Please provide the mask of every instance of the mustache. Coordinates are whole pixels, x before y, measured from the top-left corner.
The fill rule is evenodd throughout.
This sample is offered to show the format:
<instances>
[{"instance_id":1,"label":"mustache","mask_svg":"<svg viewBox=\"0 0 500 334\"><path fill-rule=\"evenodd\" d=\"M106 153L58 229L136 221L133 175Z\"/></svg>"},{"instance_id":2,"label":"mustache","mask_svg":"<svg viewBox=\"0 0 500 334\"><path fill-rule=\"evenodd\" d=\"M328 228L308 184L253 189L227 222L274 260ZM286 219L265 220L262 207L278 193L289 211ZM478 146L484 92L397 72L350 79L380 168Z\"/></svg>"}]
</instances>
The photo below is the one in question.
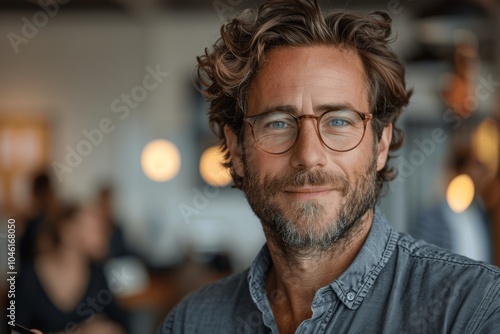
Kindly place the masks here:
<instances>
[{"instance_id":1,"label":"mustache","mask_svg":"<svg viewBox=\"0 0 500 334\"><path fill-rule=\"evenodd\" d=\"M293 174L280 177L275 177L270 180L266 180L265 184L271 194L289 188L293 188L307 186L329 186L341 192L344 197L347 194L349 189L349 183L347 179L339 174L331 173L321 170L314 171L299 171Z\"/></svg>"}]
</instances>

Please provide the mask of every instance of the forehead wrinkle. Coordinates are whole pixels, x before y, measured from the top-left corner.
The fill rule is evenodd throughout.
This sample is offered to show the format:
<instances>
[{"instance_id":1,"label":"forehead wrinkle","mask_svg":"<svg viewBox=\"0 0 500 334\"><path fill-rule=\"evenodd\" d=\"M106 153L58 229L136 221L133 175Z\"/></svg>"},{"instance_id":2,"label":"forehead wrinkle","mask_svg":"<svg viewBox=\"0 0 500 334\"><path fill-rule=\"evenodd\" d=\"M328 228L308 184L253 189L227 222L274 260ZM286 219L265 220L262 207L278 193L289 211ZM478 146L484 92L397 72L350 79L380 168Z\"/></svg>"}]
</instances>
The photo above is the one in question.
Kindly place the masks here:
<instances>
[{"instance_id":1,"label":"forehead wrinkle","mask_svg":"<svg viewBox=\"0 0 500 334\"><path fill-rule=\"evenodd\" d=\"M320 63L314 63L308 54L302 51L313 48L307 47L297 48L298 53L285 52L282 56L277 54L289 48L281 47L267 53L264 62L250 84L247 99L252 96L252 104L247 106L255 110L250 113L254 114L266 108L266 104L276 102L284 105L300 103L304 97L309 96L309 107L312 111L314 103L337 103L346 101L341 97L345 93L351 95L353 99L364 102L357 109L364 110L370 108L369 83L367 79L366 70L360 55L356 52L347 48L330 48L334 51L340 52L339 56L332 55L322 59L319 51ZM308 66L312 66L311 71L317 71L317 67L323 67L321 75L307 73ZM301 66L302 70L295 71L297 65L302 60L306 61ZM347 66L337 66L337 57L339 62L346 62ZM364 84L353 87L350 82L354 81ZM331 47L313 47L318 50ZM319 97L324 101L313 101ZM298 97L298 101L290 100ZM287 61L290 57L292 64ZM275 76L280 75L281 79ZM331 101L327 98L331 96Z\"/></svg>"}]
</instances>

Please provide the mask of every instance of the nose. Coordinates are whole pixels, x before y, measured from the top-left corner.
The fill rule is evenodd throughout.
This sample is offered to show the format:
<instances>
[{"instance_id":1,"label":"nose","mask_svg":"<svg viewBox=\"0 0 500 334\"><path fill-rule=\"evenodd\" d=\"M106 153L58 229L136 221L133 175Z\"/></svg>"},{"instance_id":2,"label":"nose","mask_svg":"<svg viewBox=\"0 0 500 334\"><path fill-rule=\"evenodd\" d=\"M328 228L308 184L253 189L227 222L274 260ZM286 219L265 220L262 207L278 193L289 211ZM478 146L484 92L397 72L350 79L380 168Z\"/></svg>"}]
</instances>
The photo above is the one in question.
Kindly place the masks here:
<instances>
[{"instance_id":1,"label":"nose","mask_svg":"<svg viewBox=\"0 0 500 334\"><path fill-rule=\"evenodd\" d=\"M327 148L322 142L319 135L317 125L317 119L311 118L301 118L300 123L297 140L291 150L292 155L290 161L291 166L296 169L307 170L311 170L317 167L325 167L327 160L326 152Z\"/></svg>"}]
</instances>

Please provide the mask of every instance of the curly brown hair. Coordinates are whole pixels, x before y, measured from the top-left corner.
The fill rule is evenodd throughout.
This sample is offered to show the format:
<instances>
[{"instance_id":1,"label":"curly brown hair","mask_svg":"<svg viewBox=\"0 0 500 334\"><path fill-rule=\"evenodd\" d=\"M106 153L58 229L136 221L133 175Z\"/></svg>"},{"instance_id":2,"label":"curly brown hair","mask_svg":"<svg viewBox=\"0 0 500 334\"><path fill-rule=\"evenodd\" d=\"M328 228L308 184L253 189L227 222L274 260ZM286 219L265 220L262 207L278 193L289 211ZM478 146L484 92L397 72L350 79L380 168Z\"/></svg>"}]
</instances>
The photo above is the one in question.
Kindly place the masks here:
<instances>
[{"instance_id":1,"label":"curly brown hair","mask_svg":"<svg viewBox=\"0 0 500 334\"><path fill-rule=\"evenodd\" d=\"M243 10L233 19L221 27L221 36L210 50L206 47L204 55L197 57L198 65L198 79L203 88L202 93L210 104L209 115L210 127L219 139L226 158L225 166L230 168L235 187L241 188L243 178L234 172L223 129L227 125L235 133L241 145L243 121L246 110L247 92L252 81L262 64L267 51L284 46L298 46L325 45L354 50L361 59L366 73L371 111L374 115L372 125L375 134L379 141L384 127L392 123L393 127L390 151L397 150L402 145L404 137L403 131L394 124L409 101L412 91L406 89L404 66L388 45L392 42L391 33L392 20L388 13L381 11L373 12L369 14L347 10L334 10L328 16L324 17L316 0L273 0L264 2L256 11L249 9ZM387 165L377 173L377 194L381 189L384 183L395 178L398 172Z\"/></svg>"}]
</instances>

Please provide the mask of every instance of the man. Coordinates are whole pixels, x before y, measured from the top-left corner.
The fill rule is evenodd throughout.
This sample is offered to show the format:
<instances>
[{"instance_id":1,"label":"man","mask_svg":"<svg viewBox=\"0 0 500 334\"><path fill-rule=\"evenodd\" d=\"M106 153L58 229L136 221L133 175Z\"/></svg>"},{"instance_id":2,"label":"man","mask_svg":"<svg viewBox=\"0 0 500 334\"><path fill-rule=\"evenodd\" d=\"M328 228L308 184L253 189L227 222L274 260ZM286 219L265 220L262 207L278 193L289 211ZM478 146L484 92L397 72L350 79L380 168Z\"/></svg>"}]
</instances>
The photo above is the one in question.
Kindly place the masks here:
<instances>
[{"instance_id":1,"label":"man","mask_svg":"<svg viewBox=\"0 0 500 334\"><path fill-rule=\"evenodd\" d=\"M222 142L235 184L244 191L252 208L261 221L267 242L249 269L201 289L183 300L168 316L157 333L497 333L500 329L500 270L416 241L392 229L375 204L384 182L394 179L395 174L387 165L390 151L402 145L402 134L394 123L412 95L405 89L404 68L387 44L392 30L388 14L380 12L369 15L337 10L324 19L316 1L296 0L266 1L257 12L245 11L221 29L221 39L198 60L200 81L206 87L204 94L210 103L210 123Z\"/></svg>"}]
</instances>

